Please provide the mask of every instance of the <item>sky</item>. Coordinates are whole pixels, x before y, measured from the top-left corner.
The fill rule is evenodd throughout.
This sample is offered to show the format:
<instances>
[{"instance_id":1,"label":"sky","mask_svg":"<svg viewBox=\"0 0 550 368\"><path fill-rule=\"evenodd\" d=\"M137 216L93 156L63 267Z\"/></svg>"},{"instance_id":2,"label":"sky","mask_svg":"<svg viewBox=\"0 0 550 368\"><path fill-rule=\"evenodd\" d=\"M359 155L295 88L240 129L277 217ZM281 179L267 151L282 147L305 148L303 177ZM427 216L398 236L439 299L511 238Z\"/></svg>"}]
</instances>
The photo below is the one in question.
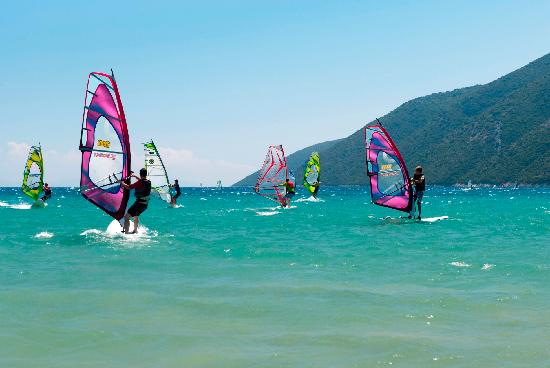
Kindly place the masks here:
<instances>
[{"instance_id":1,"label":"sky","mask_svg":"<svg viewBox=\"0 0 550 368\"><path fill-rule=\"evenodd\" d=\"M71 186L79 184L80 170L79 138L87 73L114 69L124 105L132 147L133 169L140 169L143 158L141 143L154 138L172 179L177 178L185 186L214 185L219 178L226 186L260 168L269 144L283 144L287 154L319 142L345 137L414 97L492 81L550 52L550 1L310 1L278 1L105 1L32 1L4 3L0 15L0 109L0 186L20 186L28 147L41 141L44 153L46 181L55 186Z\"/></svg>"}]
</instances>

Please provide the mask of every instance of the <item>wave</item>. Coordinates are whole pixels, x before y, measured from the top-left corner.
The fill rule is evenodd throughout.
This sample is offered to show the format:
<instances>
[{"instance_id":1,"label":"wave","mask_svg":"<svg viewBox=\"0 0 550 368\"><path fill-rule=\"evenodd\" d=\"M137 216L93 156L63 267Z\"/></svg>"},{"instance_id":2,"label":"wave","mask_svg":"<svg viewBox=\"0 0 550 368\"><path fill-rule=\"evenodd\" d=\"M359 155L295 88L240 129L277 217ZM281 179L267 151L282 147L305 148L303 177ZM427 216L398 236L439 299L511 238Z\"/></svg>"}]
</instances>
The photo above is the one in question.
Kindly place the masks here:
<instances>
[{"instance_id":1,"label":"wave","mask_svg":"<svg viewBox=\"0 0 550 368\"><path fill-rule=\"evenodd\" d=\"M311 196L307 198L300 198L294 201L295 202L299 203L304 202L326 202L322 199L313 197L314 196Z\"/></svg>"},{"instance_id":2,"label":"wave","mask_svg":"<svg viewBox=\"0 0 550 368\"><path fill-rule=\"evenodd\" d=\"M22 210L27 210L32 208L32 205L24 203L14 204L8 204L10 203L0 201L0 207L15 209Z\"/></svg>"},{"instance_id":3,"label":"wave","mask_svg":"<svg viewBox=\"0 0 550 368\"><path fill-rule=\"evenodd\" d=\"M88 229L84 231L80 234L82 236L101 239L118 240L126 242L143 242L149 241L153 238L158 236L158 231L151 231L145 226L140 224L138 228L136 233L132 234L128 234L122 233L122 227L118 220L113 220L104 231L96 229ZM130 231L134 230L133 229L133 222L131 222Z\"/></svg>"},{"instance_id":4,"label":"wave","mask_svg":"<svg viewBox=\"0 0 550 368\"><path fill-rule=\"evenodd\" d=\"M48 239L53 237L55 235L52 233L50 233L46 231L42 231L44 232L37 233L34 237L34 238L39 239Z\"/></svg>"},{"instance_id":5,"label":"wave","mask_svg":"<svg viewBox=\"0 0 550 368\"><path fill-rule=\"evenodd\" d=\"M449 265L456 267L464 268L469 267L471 267L471 265L464 262L458 261L452 261L454 262L450 262Z\"/></svg>"}]
</instances>

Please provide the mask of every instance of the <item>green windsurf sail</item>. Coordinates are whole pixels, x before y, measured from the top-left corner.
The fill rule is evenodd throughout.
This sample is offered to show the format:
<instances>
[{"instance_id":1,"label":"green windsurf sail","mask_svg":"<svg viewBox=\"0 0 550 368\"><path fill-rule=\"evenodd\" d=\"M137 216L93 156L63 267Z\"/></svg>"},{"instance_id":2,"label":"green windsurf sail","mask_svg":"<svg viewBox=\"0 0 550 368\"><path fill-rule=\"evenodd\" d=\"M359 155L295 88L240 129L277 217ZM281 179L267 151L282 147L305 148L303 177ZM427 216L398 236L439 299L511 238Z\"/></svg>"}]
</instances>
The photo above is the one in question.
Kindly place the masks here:
<instances>
[{"instance_id":1,"label":"green windsurf sail","mask_svg":"<svg viewBox=\"0 0 550 368\"><path fill-rule=\"evenodd\" d=\"M308 189L310 193L316 195L319 189L320 181L320 169L321 171L320 162L320 158L319 153L313 152L310 156L309 160L308 160L304 174L303 185Z\"/></svg>"},{"instance_id":2,"label":"green windsurf sail","mask_svg":"<svg viewBox=\"0 0 550 368\"><path fill-rule=\"evenodd\" d=\"M166 169L157 148L152 140L150 142L144 143L145 159L145 168L147 169L148 177L151 182L152 188L155 193L159 195L161 199L170 204L172 198L170 191L170 184Z\"/></svg>"},{"instance_id":3,"label":"green windsurf sail","mask_svg":"<svg viewBox=\"0 0 550 368\"><path fill-rule=\"evenodd\" d=\"M28 157L25 165L22 186L22 191L31 198L36 201L39 197L43 189L43 160L41 146L31 146Z\"/></svg>"}]
</instances>

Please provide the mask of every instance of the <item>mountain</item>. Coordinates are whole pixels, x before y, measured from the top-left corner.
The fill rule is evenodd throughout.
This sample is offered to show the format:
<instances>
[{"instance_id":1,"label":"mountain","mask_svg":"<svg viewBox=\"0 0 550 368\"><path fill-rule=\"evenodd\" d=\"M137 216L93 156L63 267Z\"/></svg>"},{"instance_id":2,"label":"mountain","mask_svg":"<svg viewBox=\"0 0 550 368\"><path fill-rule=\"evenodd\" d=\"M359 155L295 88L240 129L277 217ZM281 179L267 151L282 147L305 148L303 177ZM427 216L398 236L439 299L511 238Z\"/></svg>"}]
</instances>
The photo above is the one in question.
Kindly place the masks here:
<instances>
[{"instance_id":1,"label":"mountain","mask_svg":"<svg viewBox=\"0 0 550 368\"><path fill-rule=\"evenodd\" d=\"M525 66L490 83L433 94L408 101L380 119L383 125L391 135L405 159L410 171L417 165L422 165L428 182L432 184L445 184L464 183L471 179L474 183L505 183L550 184L550 53ZM329 185L366 184L364 134L362 128L349 136L319 150L321 156L322 172L322 182Z\"/></svg>"},{"instance_id":2,"label":"mountain","mask_svg":"<svg viewBox=\"0 0 550 368\"><path fill-rule=\"evenodd\" d=\"M311 153L315 151L319 152L324 151L330 148L342 140L341 138L336 140L328 141L310 146L295 152L287 156L287 165L295 174L297 178L298 183L300 183L303 171L303 167L308 159ZM259 170L240 180L232 186L255 186L258 176ZM267 152L267 146L266 149Z\"/></svg>"}]
</instances>

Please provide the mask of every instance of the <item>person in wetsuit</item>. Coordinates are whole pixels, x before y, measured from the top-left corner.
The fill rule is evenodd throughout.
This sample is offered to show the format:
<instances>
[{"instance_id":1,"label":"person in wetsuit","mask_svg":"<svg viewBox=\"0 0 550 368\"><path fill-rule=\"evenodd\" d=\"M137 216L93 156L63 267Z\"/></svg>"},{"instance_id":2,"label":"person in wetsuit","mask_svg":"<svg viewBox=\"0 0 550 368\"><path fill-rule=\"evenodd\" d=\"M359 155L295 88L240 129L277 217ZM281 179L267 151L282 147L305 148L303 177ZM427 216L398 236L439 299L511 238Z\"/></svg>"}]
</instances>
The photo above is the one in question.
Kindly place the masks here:
<instances>
[{"instance_id":1,"label":"person in wetsuit","mask_svg":"<svg viewBox=\"0 0 550 368\"><path fill-rule=\"evenodd\" d=\"M134 189L136 201L134 203L128 210L124 217L123 233L129 233L130 218L133 218L134 225L134 229L132 233L136 233L139 222L139 216L147 209L151 191L151 182L147 178L147 169L141 168L139 177L133 174L131 176L138 179L134 184L128 184L121 180L121 184L124 188L129 190Z\"/></svg>"},{"instance_id":2,"label":"person in wetsuit","mask_svg":"<svg viewBox=\"0 0 550 368\"><path fill-rule=\"evenodd\" d=\"M290 202L292 197L294 197L295 193L295 186L293 182L292 183L288 177L283 185L284 186L286 190L286 194L283 201L282 205L283 206L281 207L290 206Z\"/></svg>"},{"instance_id":3,"label":"person in wetsuit","mask_svg":"<svg viewBox=\"0 0 550 368\"><path fill-rule=\"evenodd\" d=\"M179 184L178 179L175 179L174 183L171 187L175 189L176 194L172 196L171 200L171 204L174 205L176 204L177 199L181 194L181 190Z\"/></svg>"},{"instance_id":4,"label":"person in wetsuit","mask_svg":"<svg viewBox=\"0 0 550 368\"><path fill-rule=\"evenodd\" d=\"M44 183L43 189L44 195L39 199L42 200L44 202L50 198L51 198L52 194L52 191L48 184L49 183Z\"/></svg>"},{"instance_id":5,"label":"person in wetsuit","mask_svg":"<svg viewBox=\"0 0 550 368\"><path fill-rule=\"evenodd\" d=\"M319 190L320 184L319 182L316 182L312 185L314 186L314 190L312 194L313 197L316 198L317 198L317 195Z\"/></svg>"},{"instance_id":6,"label":"person in wetsuit","mask_svg":"<svg viewBox=\"0 0 550 368\"><path fill-rule=\"evenodd\" d=\"M414 174L411 180L411 184L415 185L415 192L413 198L413 209L415 205L418 210L418 214L417 219L421 221L421 206L424 193L425 189L425 178L423 172L422 166L416 166Z\"/></svg>"}]
</instances>

